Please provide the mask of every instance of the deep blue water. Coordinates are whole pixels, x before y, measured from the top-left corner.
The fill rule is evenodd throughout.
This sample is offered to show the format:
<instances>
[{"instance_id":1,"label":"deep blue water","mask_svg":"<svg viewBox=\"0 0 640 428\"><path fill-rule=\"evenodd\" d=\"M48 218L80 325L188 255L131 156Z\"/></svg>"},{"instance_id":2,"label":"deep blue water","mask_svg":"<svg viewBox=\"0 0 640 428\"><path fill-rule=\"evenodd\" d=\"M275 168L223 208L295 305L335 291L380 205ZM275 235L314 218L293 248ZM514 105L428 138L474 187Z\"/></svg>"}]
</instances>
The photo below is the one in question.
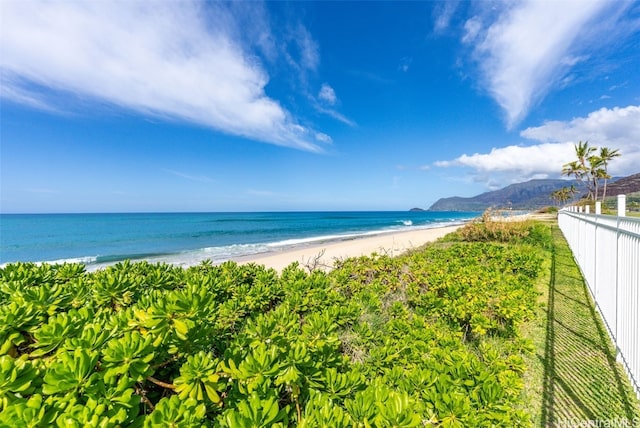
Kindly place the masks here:
<instances>
[{"instance_id":1,"label":"deep blue water","mask_svg":"<svg viewBox=\"0 0 640 428\"><path fill-rule=\"evenodd\" d=\"M90 265L132 259L146 259L186 265L196 264L207 258L217 262L240 256L266 252L309 243L351 238L355 236L382 233L386 231L436 227L463 222L479 215L475 212L447 212L406 211L402 212L286 212L264 213L150 213L102 214L0 214L0 264L18 261L79 261Z\"/></svg>"}]
</instances>

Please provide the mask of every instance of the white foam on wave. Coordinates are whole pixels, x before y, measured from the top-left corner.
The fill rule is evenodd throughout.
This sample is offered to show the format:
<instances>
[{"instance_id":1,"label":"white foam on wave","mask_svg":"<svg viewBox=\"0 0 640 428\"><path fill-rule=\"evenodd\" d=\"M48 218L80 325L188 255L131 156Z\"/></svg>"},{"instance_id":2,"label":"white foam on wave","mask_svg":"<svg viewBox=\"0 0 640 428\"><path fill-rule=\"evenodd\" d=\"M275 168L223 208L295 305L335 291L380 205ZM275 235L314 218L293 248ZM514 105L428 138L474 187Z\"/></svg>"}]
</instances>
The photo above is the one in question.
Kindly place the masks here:
<instances>
[{"instance_id":1,"label":"white foam on wave","mask_svg":"<svg viewBox=\"0 0 640 428\"><path fill-rule=\"evenodd\" d=\"M51 260L40 261L32 262L37 265L48 264L52 265L71 264L83 264L88 265L96 263L98 258L95 256L86 256L82 257L68 258L63 259ZM0 269L5 267L10 264L17 263L15 262L8 262L0 264Z\"/></svg>"},{"instance_id":2,"label":"white foam on wave","mask_svg":"<svg viewBox=\"0 0 640 428\"><path fill-rule=\"evenodd\" d=\"M89 264L96 263L99 257L95 256L85 256L83 257L77 257L73 258L61 259L53 261L48 261L45 263L54 264L66 264L64 263L74 264L78 263L83 264Z\"/></svg>"},{"instance_id":3,"label":"white foam on wave","mask_svg":"<svg viewBox=\"0 0 640 428\"><path fill-rule=\"evenodd\" d=\"M338 234L324 235L302 238L296 238L267 243L247 244L236 244L224 246L217 246L185 251L177 253L146 257L143 259L151 263L165 263L183 267L195 266L206 260L210 260L215 264L248 256L273 252L280 252L291 248L328 242L333 242L354 239L362 237L373 236L401 231L429 229L463 224L471 219L450 219L452 220L429 223L415 226L411 220L400 220L398 225L376 230ZM88 256L42 262L38 263L60 264L65 263L81 263L87 265L87 270L92 271L116 264L119 261L100 262L97 256Z\"/></svg>"},{"instance_id":4,"label":"white foam on wave","mask_svg":"<svg viewBox=\"0 0 640 428\"><path fill-rule=\"evenodd\" d=\"M209 247L198 250L195 252L201 252L211 259L218 258L227 259L230 257L257 254L269 251L268 244L234 244L232 245L217 247Z\"/></svg>"}]
</instances>

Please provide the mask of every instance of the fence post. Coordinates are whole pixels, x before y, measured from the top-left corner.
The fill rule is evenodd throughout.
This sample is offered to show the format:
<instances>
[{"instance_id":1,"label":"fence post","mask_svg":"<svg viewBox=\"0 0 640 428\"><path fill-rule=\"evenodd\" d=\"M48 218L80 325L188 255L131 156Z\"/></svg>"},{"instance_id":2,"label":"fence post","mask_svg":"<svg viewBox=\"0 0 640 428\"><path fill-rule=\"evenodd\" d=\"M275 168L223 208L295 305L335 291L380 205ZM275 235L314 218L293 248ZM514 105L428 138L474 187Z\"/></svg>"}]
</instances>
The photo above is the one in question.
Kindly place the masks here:
<instances>
[{"instance_id":1,"label":"fence post","mask_svg":"<svg viewBox=\"0 0 640 428\"><path fill-rule=\"evenodd\" d=\"M599 201L598 200L595 204L595 214L597 215L601 215L601 202Z\"/></svg>"},{"instance_id":2,"label":"fence post","mask_svg":"<svg viewBox=\"0 0 640 428\"><path fill-rule=\"evenodd\" d=\"M590 207L591 206L587 205L585 207L585 213L588 214L590 213Z\"/></svg>"},{"instance_id":3,"label":"fence post","mask_svg":"<svg viewBox=\"0 0 640 428\"><path fill-rule=\"evenodd\" d=\"M625 217L626 215L626 195L618 195L617 202L618 206L617 207L617 212L619 217Z\"/></svg>"}]
</instances>

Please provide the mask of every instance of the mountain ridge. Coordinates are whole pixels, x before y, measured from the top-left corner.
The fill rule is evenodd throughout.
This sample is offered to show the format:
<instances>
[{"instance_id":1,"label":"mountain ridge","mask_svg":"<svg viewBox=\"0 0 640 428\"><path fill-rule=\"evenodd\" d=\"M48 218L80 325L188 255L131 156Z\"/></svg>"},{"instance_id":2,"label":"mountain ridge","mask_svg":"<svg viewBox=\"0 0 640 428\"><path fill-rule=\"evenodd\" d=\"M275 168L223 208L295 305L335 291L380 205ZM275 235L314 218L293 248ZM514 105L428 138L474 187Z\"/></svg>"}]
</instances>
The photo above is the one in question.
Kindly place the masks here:
<instances>
[{"instance_id":1,"label":"mountain ridge","mask_svg":"<svg viewBox=\"0 0 640 428\"><path fill-rule=\"evenodd\" d=\"M632 175L618 179L614 182L607 184L606 198L616 196L622 194L628 194L638 192L640 192L640 172Z\"/></svg>"},{"instance_id":2,"label":"mountain ridge","mask_svg":"<svg viewBox=\"0 0 640 428\"><path fill-rule=\"evenodd\" d=\"M526 210L538 209L543 207L558 204L550 197L554 191L573 185L578 189L583 189L584 186L575 180L563 179L533 179L525 182L512 184L494 191L490 191L471 197L453 197L441 198L429 207L427 211L483 211L488 208L496 208ZM607 186L607 197L615 196L619 194L625 194L640 192L640 172L626 177L618 177L610 180ZM582 195L582 191L574 197L577 201Z\"/></svg>"},{"instance_id":3,"label":"mountain ridge","mask_svg":"<svg viewBox=\"0 0 640 428\"><path fill-rule=\"evenodd\" d=\"M428 208L429 211L482 211L490 207L499 208L524 209L535 209L554 204L554 202L551 198L551 193L564 187L576 185L575 180L553 179L535 179L520 183L516 183L494 191L490 191L471 197L455 197L441 198Z\"/></svg>"}]
</instances>

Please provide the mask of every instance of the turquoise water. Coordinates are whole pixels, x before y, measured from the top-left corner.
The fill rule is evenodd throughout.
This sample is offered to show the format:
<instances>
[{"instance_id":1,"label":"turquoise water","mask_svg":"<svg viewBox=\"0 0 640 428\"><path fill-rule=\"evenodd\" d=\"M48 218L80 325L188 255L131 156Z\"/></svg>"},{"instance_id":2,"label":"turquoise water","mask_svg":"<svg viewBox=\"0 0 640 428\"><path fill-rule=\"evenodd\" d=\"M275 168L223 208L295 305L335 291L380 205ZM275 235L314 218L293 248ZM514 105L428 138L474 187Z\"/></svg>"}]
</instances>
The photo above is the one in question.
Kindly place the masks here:
<instances>
[{"instance_id":1,"label":"turquoise water","mask_svg":"<svg viewBox=\"0 0 640 428\"><path fill-rule=\"evenodd\" d=\"M241 256L282 250L291 247L382 233L395 230L409 230L417 228L429 228L461 223L479 215L475 212L403 212L286 212L264 213L147 213L103 214L0 214L0 264L18 261L79 262L89 265L99 265L130 259L145 259L155 262L166 262L185 266L197 264L206 259L219 262Z\"/></svg>"}]
</instances>

